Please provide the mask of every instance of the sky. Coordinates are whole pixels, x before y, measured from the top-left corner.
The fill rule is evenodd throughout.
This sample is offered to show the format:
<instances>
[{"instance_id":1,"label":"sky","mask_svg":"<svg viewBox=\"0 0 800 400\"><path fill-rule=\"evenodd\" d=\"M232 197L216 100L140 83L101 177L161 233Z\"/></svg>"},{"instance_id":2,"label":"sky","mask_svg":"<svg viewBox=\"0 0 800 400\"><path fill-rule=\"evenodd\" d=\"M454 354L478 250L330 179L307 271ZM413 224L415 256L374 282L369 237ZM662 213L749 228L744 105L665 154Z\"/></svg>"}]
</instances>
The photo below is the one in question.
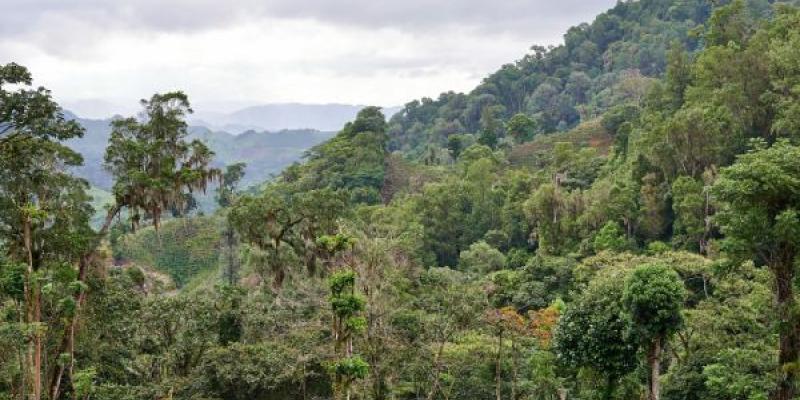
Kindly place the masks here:
<instances>
[{"instance_id":1,"label":"sky","mask_svg":"<svg viewBox=\"0 0 800 400\"><path fill-rule=\"evenodd\" d=\"M157 92L184 90L199 111L229 112L249 105L292 102L316 104L333 103L396 106L424 96L433 97L446 90L469 91L499 67L522 57L532 45L557 45L568 27L592 20L594 16L612 6L617 0L400 0L392 1L370 0L0 0L0 63L13 61L28 67L34 75L36 85L46 86L63 106L85 117L99 118L117 114L129 115L138 109L138 100Z\"/></svg>"}]
</instances>

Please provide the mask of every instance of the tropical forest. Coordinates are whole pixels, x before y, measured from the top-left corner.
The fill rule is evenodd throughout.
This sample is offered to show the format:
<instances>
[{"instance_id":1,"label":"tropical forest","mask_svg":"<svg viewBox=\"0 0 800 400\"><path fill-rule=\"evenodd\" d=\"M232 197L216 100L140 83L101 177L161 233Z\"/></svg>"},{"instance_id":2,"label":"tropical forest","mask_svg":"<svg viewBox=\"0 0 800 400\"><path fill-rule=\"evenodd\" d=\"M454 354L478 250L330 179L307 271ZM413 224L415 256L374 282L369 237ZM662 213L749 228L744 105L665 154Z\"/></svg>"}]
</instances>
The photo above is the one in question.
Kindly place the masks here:
<instances>
[{"instance_id":1,"label":"tropical forest","mask_svg":"<svg viewBox=\"0 0 800 400\"><path fill-rule=\"evenodd\" d=\"M532 47L485 77L472 90L410 100L396 110L367 105L335 132L287 131L226 136L192 126L191 91L167 90L129 101L134 112L101 121L78 118L57 102L58 93L34 84L37 70L0 54L0 399L7 400L640 400L800 400L800 2L755 0L628 0L566 31L560 44ZM269 164L289 153L298 156L281 164Z\"/></svg>"}]
</instances>

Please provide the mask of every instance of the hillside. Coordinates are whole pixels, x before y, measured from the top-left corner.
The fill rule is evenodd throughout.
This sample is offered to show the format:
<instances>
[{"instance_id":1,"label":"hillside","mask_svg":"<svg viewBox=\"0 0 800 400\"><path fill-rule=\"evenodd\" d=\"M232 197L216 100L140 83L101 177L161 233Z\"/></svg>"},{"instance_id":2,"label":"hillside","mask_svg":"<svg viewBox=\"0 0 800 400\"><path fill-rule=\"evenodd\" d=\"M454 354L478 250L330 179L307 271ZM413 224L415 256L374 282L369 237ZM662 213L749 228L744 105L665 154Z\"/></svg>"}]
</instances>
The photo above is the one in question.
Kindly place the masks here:
<instances>
[{"instance_id":1,"label":"hillside","mask_svg":"<svg viewBox=\"0 0 800 400\"><path fill-rule=\"evenodd\" d=\"M549 48L533 46L530 53L483 79L482 83L469 93L444 92L437 98L424 98L410 102L390 120L390 149L401 151L416 159L422 158L431 147L445 148L450 135L466 133L477 137L487 131L501 138L506 135L502 123L518 113L524 113L535 121L535 134L569 130L580 122L597 118L611 107L629 101L641 101L652 78L662 77L667 67L667 51L674 43L692 53L703 47L703 42L695 33L711 15L712 2L704 0L641 0L637 1L623 1L591 22L572 27L564 36L564 44ZM756 18L767 17L771 12L771 4L780 2L772 0L747 0L749 14ZM715 3L723 5L731 1L724 0Z\"/></svg>"},{"instance_id":2,"label":"hillside","mask_svg":"<svg viewBox=\"0 0 800 400\"><path fill-rule=\"evenodd\" d=\"M534 51L488 77L473 92L413 101L391 118L378 107L365 107L327 139L316 132L245 133L237 136L205 129L188 130L189 98L183 91L159 93L142 102L141 118L120 121L106 149L115 194L102 230L92 230L88 187L69 173L81 160L63 144L81 134L80 127L63 119L46 91L25 90L27 69L15 64L0 67L0 100L12 111L22 103L27 113L0 112L0 162L0 399L101 400L449 400L795 400L800 397L800 278L800 8L796 2L671 0L623 1L591 22L569 29L562 46ZM319 139L272 179L244 188L241 170L218 159L246 157L258 166L263 153L297 148ZM214 213L170 213L186 205L186 193L208 188L209 182L219 182Z\"/></svg>"}]
</instances>

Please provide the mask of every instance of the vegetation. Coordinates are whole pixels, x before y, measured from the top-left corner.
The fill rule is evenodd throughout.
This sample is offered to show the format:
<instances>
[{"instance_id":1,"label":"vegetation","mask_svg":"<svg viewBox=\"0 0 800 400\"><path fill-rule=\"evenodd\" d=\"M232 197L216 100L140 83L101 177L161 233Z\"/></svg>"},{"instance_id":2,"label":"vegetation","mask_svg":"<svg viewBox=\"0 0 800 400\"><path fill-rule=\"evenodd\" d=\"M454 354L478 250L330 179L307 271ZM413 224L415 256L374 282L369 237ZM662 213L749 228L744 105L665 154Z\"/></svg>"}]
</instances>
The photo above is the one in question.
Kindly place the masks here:
<instances>
[{"instance_id":1,"label":"vegetation","mask_svg":"<svg viewBox=\"0 0 800 400\"><path fill-rule=\"evenodd\" d=\"M81 134L81 126L66 120L45 89L31 90L28 70L13 63L0 68L0 396L13 399L599 399L788 400L797 398L800 316L796 298L800 195L800 7L763 1L723 2L644 0L621 3L589 24L570 29L563 47L540 49L488 77L474 92L412 102L387 123L379 107L366 107L332 139L311 149L304 159L257 189L241 191L245 165L214 168L213 154L202 142L190 141L184 120L191 107L183 92L158 94L143 102L143 117L115 120L105 159L114 180L113 199L98 231L89 225L93 212L87 183L70 174L82 159L62 143ZM187 212L190 196L218 179L218 210L210 216ZM170 275L179 289L158 284L160 273Z\"/></svg>"}]
</instances>

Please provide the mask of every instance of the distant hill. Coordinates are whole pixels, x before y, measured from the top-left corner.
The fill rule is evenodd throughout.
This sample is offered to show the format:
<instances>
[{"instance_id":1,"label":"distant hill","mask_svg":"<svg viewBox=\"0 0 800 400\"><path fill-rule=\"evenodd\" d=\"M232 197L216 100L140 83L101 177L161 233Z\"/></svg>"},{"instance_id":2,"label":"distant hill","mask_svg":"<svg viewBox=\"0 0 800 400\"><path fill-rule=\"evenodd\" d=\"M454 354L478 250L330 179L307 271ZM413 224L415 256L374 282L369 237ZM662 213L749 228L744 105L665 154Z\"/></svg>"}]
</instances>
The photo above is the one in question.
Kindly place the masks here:
<instances>
[{"instance_id":1,"label":"distant hill","mask_svg":"<svg viewBox=\"0 0 800 400\"><path fill-rule=\"evenodd\" d=\"M275 131L286 129L313 129L323 131L338 131L345 123L354 119L358 111L365 107L361 105L333 104L313 104L283 103L261 105L244 108L230 113L209 112L199 111L190 118L191 124L205 126L214 130L222 130L235 133L251 130L262 131L260 130ZM384 113L389 117L398 111L399 107L385 108Z\"/></svg>"},{"instance_id":2,"label":"distant hill","mask_svg":"<svg viewBox=\"0 0 800 400\"><path fill-rule=\"evenodd\" d=\"M300 159L305 151L333 136L333 132L326 132L310 129L283 130L275 132L249 130L239 135L221 131L214 131L205 127L192 126L190 130L190 136L204 141L216 153L215 164L219 167L238 162L244 162L248 164L242 184L246 186L263 182L290 164ZM110 133L110 119L97 120L80 118L71 113L66 113L68 118L77 120L87 131L82 138L67 141L69 146L83 155L85 165L77 169L76 173L90 182L93 186L105 190L110 190L113 181L102 166L104 153Z\"/></svg>"},{"instance_id":3,"label":"distant hill","mask_svg":"<svg viewBox=\"0 0 800 400\"><path fill-rule=\"evenodd\" d=\"M299 129L283 130L274 132L249 130L238 135L222 131L213 131L204 127L191 127L190 132L191 137L199 139L207 144L216 154L216 163L221 166L239 162L247 163L246 174L242 182L243 186L248 186L260 183L270 178L271 174L277 174L290 164L300 159L305 151L316 145L325 141L333 136L335 132L326 132L310 129Z\"/></svg>"}]
</instances>

